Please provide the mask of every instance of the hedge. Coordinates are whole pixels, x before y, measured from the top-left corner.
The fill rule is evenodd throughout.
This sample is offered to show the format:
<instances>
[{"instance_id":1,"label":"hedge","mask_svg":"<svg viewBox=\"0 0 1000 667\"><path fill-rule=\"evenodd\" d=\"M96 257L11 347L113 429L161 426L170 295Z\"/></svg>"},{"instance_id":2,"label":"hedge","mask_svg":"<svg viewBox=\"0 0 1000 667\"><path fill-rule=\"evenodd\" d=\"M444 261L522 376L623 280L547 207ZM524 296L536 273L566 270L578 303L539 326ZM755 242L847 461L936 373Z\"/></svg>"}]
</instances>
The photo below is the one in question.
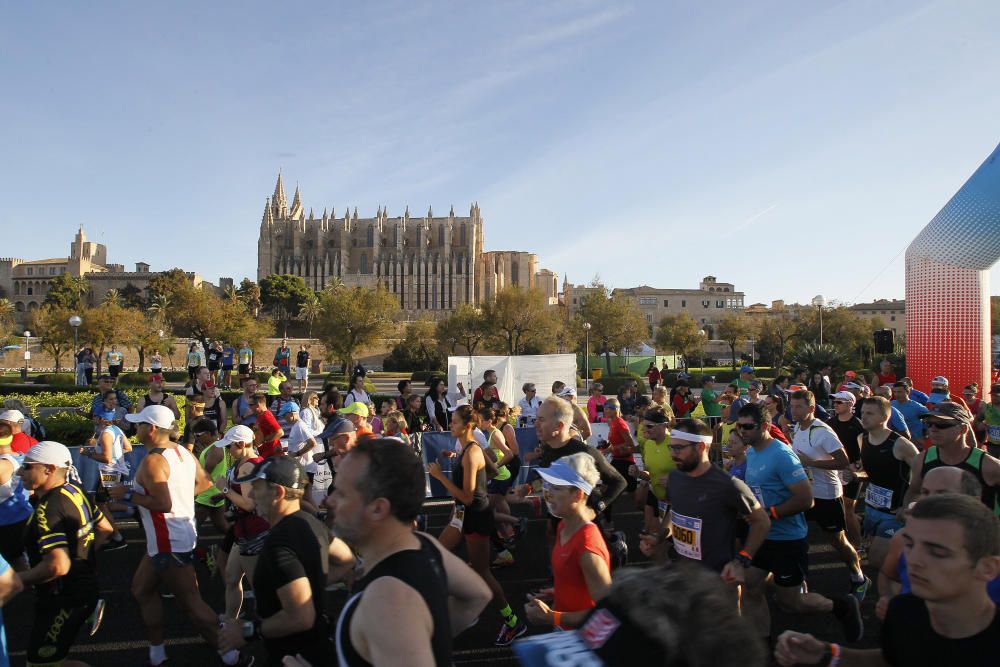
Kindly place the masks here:
<instances>
[{"instance_id":1,"label":"hedge","mask_svg":"<svg viewBox=\"0 0 1000 667\"><path fill-rule=\"evenodd\" d=\"M426 386L427 381L433 378L447 378L447 371L416 371L411 374L410 380L413 384Z\"/></svg>"},{"instance_id":2,"label":"hedge","mask_svg":"<svg viewBox=\"0 0 1000 667\"><path fill-rule=\"evenodd\" d=\"M613 395L617 393L625 383L634 380L639 383L640 391L644 391L646 387L644 377L634 373L629 374L613 374L609 376L604 376L597 380L592 380L590 386L596 383L600 383L603 387L603 393L607 395Z\"/></svg>"}]
</instances>

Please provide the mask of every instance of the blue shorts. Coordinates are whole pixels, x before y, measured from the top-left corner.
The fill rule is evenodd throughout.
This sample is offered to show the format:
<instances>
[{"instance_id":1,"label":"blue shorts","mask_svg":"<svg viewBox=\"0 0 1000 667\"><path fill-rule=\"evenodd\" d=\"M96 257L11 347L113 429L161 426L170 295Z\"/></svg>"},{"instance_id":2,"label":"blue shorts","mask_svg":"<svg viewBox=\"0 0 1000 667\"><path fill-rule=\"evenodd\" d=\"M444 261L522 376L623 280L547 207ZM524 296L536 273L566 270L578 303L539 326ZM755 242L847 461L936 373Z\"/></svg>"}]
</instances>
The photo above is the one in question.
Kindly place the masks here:
<instances>
[{"instance_id":1,"label":"blue shorts","mask_svg":"<svg viewBox=\"0 0 1000 667\"><path fill-rule=\"evenodd\" d=\"M895 513L876 509L866 504L863 525L863 531L865 535L882 538L890 538L899 530L904 526L898 521Z\"/></svg>"}]
</instances>

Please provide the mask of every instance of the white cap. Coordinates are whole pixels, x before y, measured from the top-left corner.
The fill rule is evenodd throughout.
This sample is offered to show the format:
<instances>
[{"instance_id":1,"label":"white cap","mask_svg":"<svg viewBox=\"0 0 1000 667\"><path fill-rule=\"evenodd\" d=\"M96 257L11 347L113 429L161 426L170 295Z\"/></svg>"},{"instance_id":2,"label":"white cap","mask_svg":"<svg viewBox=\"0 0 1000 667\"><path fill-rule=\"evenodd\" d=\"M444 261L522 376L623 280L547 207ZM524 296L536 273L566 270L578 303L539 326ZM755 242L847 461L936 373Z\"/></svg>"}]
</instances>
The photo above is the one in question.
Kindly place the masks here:
<instances>
[{"instance_id":1,"label":"white cap","mask_svg":"<svg viewBox=\"0 0 1000 667\"><path fill-rule=\"evenodd\" d=\"M69 468L72 464L72 457L68 448L64 445L60 443L52 441L43 441L35 444L25 453L25 458L31 461L55 466L61 468Z\"/></svg>"},{"instance_id":2,"label":"white cap","mask_svg":"<svg viewBox=\"0 0 1000 667\"><path fill-rule=\"evenodd\" d=\"M568 385L558 392L557 396L565 398L568 397L574 397L577 395L576 388Z\"/></svg>"},{"instance_id":3,"label":"white cap","mask_svg":"<svg viewBox=\"0 0 1000 667\"><path fill-rule=\"evenodd\" d=\"M243 425L236 425L227 430L225 434L221 440L215 442L214 447L223 448L233 443L252 443L254 440L254 431L247 426Z\"/></svg>"},{"instance_id":4,"label":"white cap","mask_svg":"<svg viewBox=\"0 0 1000 667\"><path fill-rule=\"evenodd\" d=\"M174 424L175 420L173 412L168 408L162 405L148 405L141 412L134 414L126 414L125 417L127 421L134 423L147 423L162 429L170 429Z\"/></svg>"},{"instance_id":5,"label":"white cap","mask_svg":"<svg viewBox=\"0 0 1000 667\"><path fill-rule=\"evenodd\" d=\"M831 398L843 401L853 406L856 402L856 397L852 393L845 391L840 391L842 392L837 392L832 395Z\"/></svg>"},{"instance_id":6,"label":"white cap","mask_svg":"<svg viewBox=\"0 0 1000 667\"><path fill-rule=\"evenodd\" d=\"M8 422L17 423L24 421L25 417L19 410L14 409L10 410L6 410L0 413L0 421L4 421Z\"/></svg>"},{"instance_id":7,"label":"white cap","mask_svg":"<svg viewBox=\"0 0 1000 667\"><path fill-rule=\"evenodd\" d=\"M943 376L937 376L931 380L931 385L940 385L945 387L949 386L949 382L947 378Z\"/></svg>"}]
</instances>

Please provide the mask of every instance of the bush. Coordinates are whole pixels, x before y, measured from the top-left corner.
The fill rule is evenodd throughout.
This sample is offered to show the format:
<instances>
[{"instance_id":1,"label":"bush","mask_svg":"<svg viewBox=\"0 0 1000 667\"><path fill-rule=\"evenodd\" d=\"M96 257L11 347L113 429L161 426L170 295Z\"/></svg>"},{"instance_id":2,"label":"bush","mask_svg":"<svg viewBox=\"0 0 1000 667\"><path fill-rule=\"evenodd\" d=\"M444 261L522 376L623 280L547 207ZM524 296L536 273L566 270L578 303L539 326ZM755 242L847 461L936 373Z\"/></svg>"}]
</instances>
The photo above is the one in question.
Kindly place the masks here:
<instances>
[{"instance_id":1,"label":"bush","mask_svg":"<svg viewBox=\"0 0 1000 667\"><path fill-rule=\"evenodd\" d=\"M630 381L635 380L639 383L640 392L644 392L648 388L644 377L634 373L628 374L614 374L600 378L591 382L591 387L595 383L599 383L603 385L603 393L607 395L613 395L617 393L625 383Z\"/></svg>"},{"instance_id":2,"label":"bush","mask_svg":"<svg viewBox=\"0 0 1000 667\"><path fill-rule=\"evenodd\" d=\"M433 378L441 378L446 379L448 376L447 371L416 371L412 373L410 378L412 383L419 386L426 386L426 382Z\"/></svg>"},{"instance_id":3,"label":"bush","mask_svg":"<svg viewBox=\"0 0 1000 667\"><path fill-rule=\"evenodd\" d=\"M39 420L46 431L46 437L50 440L58 442L68 446L75 446L84 444L94 433L94 425L92 421L83 415L67 412L60 412Z\"/></svg>"},{"instance_id":4,"label":"bush","mask_svg":"<svg viewBox=\"0 0 1000 667\"><path fill-rule=\"evenodd\" d=\"M324 386L333 383L343 395L349 390L350 382L352 376L345 375L338 373L329 373L324 379ZM365 376L365 391L371 395L375 391L375 387L369 376Z\"/></svg>"},{"instance_id":5,"label":"bush","mask_svg":"<svg viewBox=\"0 0 1000 667\"><path fill-rule=\"evenodd\" d=\"M44 384L54 386L75 386L75 374L67 373L43 373L34 377L35 384Z\"/></svg>"}]
</instances>

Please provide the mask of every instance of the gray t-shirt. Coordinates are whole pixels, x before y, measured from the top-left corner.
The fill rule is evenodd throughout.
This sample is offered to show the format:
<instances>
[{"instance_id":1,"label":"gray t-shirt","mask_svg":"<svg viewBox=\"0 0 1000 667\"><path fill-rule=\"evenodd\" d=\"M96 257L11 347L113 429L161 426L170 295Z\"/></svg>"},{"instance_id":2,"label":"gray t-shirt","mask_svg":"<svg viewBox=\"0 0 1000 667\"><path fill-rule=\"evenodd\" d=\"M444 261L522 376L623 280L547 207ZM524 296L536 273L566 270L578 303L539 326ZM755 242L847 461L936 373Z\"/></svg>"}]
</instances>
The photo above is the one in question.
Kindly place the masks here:
<instances>
[{"instance_id":1,"label":"gray t-shirt","mask_svg":"<svg viewBox=\"0 0 1000 667\"><path fill-rule=\"evenodd\" d=\"M672 471L668 477L667 498L671 504L671 516L674 550L681 557L702 561L707 566L719 572L734 557L737 522L742 521L759 504L749 487L742 481L713 466L704 474L698 477L692 477L679 470Z\"/></svg>"}]
</instances>

